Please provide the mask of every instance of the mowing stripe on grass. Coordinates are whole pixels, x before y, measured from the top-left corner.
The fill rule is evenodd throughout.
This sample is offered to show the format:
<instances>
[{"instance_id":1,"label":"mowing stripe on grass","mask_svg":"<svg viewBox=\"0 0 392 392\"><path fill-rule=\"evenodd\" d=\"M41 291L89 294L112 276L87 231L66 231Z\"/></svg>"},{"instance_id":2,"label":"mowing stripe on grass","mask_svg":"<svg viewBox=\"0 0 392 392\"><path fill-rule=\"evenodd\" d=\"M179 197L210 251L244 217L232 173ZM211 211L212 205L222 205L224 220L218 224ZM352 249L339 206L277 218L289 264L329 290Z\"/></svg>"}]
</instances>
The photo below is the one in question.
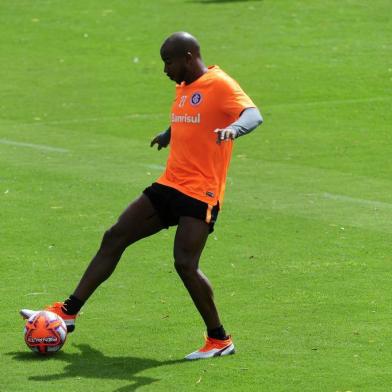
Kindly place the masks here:
<instances>
[{"instance_id":1,"label":"mowing stripe on grass","mask_svg":"<svg viewBox=\"0 0 392 392\"><path fill-rule=\"evenodd\" d=\"M390 203L382 202L378 201L370 200L355 198L338 194L324 193L323 195L325 198L334 200L339 201L347 202L364 205L375 207L384 208L392 208L392 204Z\"/></svg>"},{"instance_id":2,"label":"mowing stripe on grass","mask_svg":"<svg viewBox=\"0 0 392 392\"><path fill-rule=\"evenodd\" d=\"M10 140L4 139L0 139L0 144L7 145L9 145L19 147L23 147L35 149L45 151L56 152L63 153L67 153L70 151L69 150L62 148L55 147L37 144L18 142Z\"/></svg>"},{"instance_id":3,"label":"mowing stripe on grass","mask_svg":"<svg viewBox=\"0 0 392 392\"><path fill-rule=\"evenodd\" d=\"M378 97L359 98L349 99L325 100L306 102L293 102L279 103L268 105L264 105L267 107L272 109L276 108L285 107L289 107L293 106L296 107L317 106L332 105L330 106L337 105L364 103L371 102L386 101L391 100L391 96L380 96Z\"/></svg>"},{"instance_id":4,"label":"mowing stripe on grass","mask_svg":"<svg viewBox=\"0 0 392 392\"><path fill-rule=\"evenodd\" d=\"M73 124L110 121L117 120L130 120L134 119L141 120L148 120L160 118L169 118L168 112L166 113L136 113L117 116L105 116L93 117L50 120L45 121L41 119L31 122L18 123L14 126L37 124L48 125L60 125ZM347 99L325 100L306 102L287 102L267 104L262 105L261 108L272 109L284 107L297 107L335 105L351 104L384 101L392 100L390 96L377 96L375 97L370 97Z\"/></svg>"}]
</instances>

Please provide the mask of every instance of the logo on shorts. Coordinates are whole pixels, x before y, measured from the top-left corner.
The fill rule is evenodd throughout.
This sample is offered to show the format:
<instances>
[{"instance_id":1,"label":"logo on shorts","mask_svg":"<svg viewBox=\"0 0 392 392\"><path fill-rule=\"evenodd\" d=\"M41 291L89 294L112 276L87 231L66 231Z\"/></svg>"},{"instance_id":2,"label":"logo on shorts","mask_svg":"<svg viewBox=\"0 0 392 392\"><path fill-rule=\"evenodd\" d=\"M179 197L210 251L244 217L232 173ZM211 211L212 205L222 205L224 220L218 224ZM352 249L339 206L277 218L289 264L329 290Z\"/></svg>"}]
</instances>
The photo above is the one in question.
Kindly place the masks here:
<instances>
[{"instance_id":1,"label":"logo on shorts","mask_svg":"<svg viewBox=\"0 0 392 392\"><path fill-rule=\"evenodd\" d=\"M206 195L213 198L214 197L214 193L209 191L205 193L207 194Z\"/></svg>"},{"instance_id":2,"label":"logo on shorts","mask_svg":"<svg viewBox=\"0 0 392 392\"><path fill-rule=\"evenodd\" d=\"M196 106L200 104L202 100L202 96L201 93L197 92L193 94L191 98L190 102L192 106Z\"/></svg>"}]
</instances>

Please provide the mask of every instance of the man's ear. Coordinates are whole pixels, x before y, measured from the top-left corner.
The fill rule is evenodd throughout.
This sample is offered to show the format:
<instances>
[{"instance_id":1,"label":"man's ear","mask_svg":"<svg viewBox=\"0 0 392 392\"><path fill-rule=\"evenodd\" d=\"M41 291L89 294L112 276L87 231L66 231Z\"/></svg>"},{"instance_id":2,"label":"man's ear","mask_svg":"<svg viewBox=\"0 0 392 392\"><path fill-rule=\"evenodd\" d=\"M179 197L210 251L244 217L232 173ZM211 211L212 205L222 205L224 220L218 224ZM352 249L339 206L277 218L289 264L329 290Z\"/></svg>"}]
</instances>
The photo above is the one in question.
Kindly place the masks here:
<instances>
[{"instance_id":1,"label":"man's ear","mask_svg":"<svg viewBox=\"0 0 392 392\"><path fill-rule=\"evenodd\" d=\"M193 58L193 56L191 52L189 51L185 54L186 62L188 63L192 62Z\"/></svg>"}]
</instances>

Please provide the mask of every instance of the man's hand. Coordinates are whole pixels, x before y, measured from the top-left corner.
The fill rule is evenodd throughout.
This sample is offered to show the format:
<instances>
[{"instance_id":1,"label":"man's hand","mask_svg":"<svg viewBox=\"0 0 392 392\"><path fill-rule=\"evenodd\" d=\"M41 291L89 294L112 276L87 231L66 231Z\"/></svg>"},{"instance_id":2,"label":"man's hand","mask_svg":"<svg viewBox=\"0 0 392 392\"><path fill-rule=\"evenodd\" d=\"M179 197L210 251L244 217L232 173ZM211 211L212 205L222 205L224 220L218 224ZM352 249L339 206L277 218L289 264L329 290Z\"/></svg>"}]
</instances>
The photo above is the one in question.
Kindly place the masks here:
<instances>
[{"instance_id":1,"label":"man's hand","mask_svg":"<svg viewBox=\"0 0 392 392\"><path fill-rule=\"evenodd\" d=\"M156 136L153 139L150 144L150 147L152 147L156 144L158 144L158 150L161 150L162 148L166 148L170 142L170 138L171 134L170 131L170 127L169 129L165 131L160 133Z\"/></svg>"},{"instance_id":2,"label":"man's hand","mask_svg":"<svg viewBox=\"0 0 392 392\"><path fill-rule=\"evenodd\" d=\"M229 127L227 128L221 129L217 129L214 131L217 135L217 144L220 144L222 141L233 140L235 139L237 135L237 131L234 129Z\"/></svg>"}]
</instances>

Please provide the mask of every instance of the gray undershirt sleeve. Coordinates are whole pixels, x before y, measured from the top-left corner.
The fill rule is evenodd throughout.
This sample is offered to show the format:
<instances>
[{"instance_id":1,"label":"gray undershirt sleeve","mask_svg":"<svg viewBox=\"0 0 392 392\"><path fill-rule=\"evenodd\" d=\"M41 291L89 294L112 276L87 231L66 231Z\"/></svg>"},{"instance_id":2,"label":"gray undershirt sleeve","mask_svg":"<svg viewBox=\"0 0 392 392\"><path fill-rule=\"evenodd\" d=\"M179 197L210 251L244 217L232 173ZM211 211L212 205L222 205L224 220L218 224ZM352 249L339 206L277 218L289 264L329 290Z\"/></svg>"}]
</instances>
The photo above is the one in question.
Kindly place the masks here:
<instances>
[{"instance_id":1,"label":"gray undershirt sleeve","mask_svg":"<svg viewBox=\"0 0 392 392\"><path fill-rule=\"evenodd\" d=\"M248 108L243 111L240 116L235 122L228 126L228 128L233 128L236 132L236 138L248 134L263 122L263 119L258 109L254 107Z\"/></svg>"}]
</instances>

